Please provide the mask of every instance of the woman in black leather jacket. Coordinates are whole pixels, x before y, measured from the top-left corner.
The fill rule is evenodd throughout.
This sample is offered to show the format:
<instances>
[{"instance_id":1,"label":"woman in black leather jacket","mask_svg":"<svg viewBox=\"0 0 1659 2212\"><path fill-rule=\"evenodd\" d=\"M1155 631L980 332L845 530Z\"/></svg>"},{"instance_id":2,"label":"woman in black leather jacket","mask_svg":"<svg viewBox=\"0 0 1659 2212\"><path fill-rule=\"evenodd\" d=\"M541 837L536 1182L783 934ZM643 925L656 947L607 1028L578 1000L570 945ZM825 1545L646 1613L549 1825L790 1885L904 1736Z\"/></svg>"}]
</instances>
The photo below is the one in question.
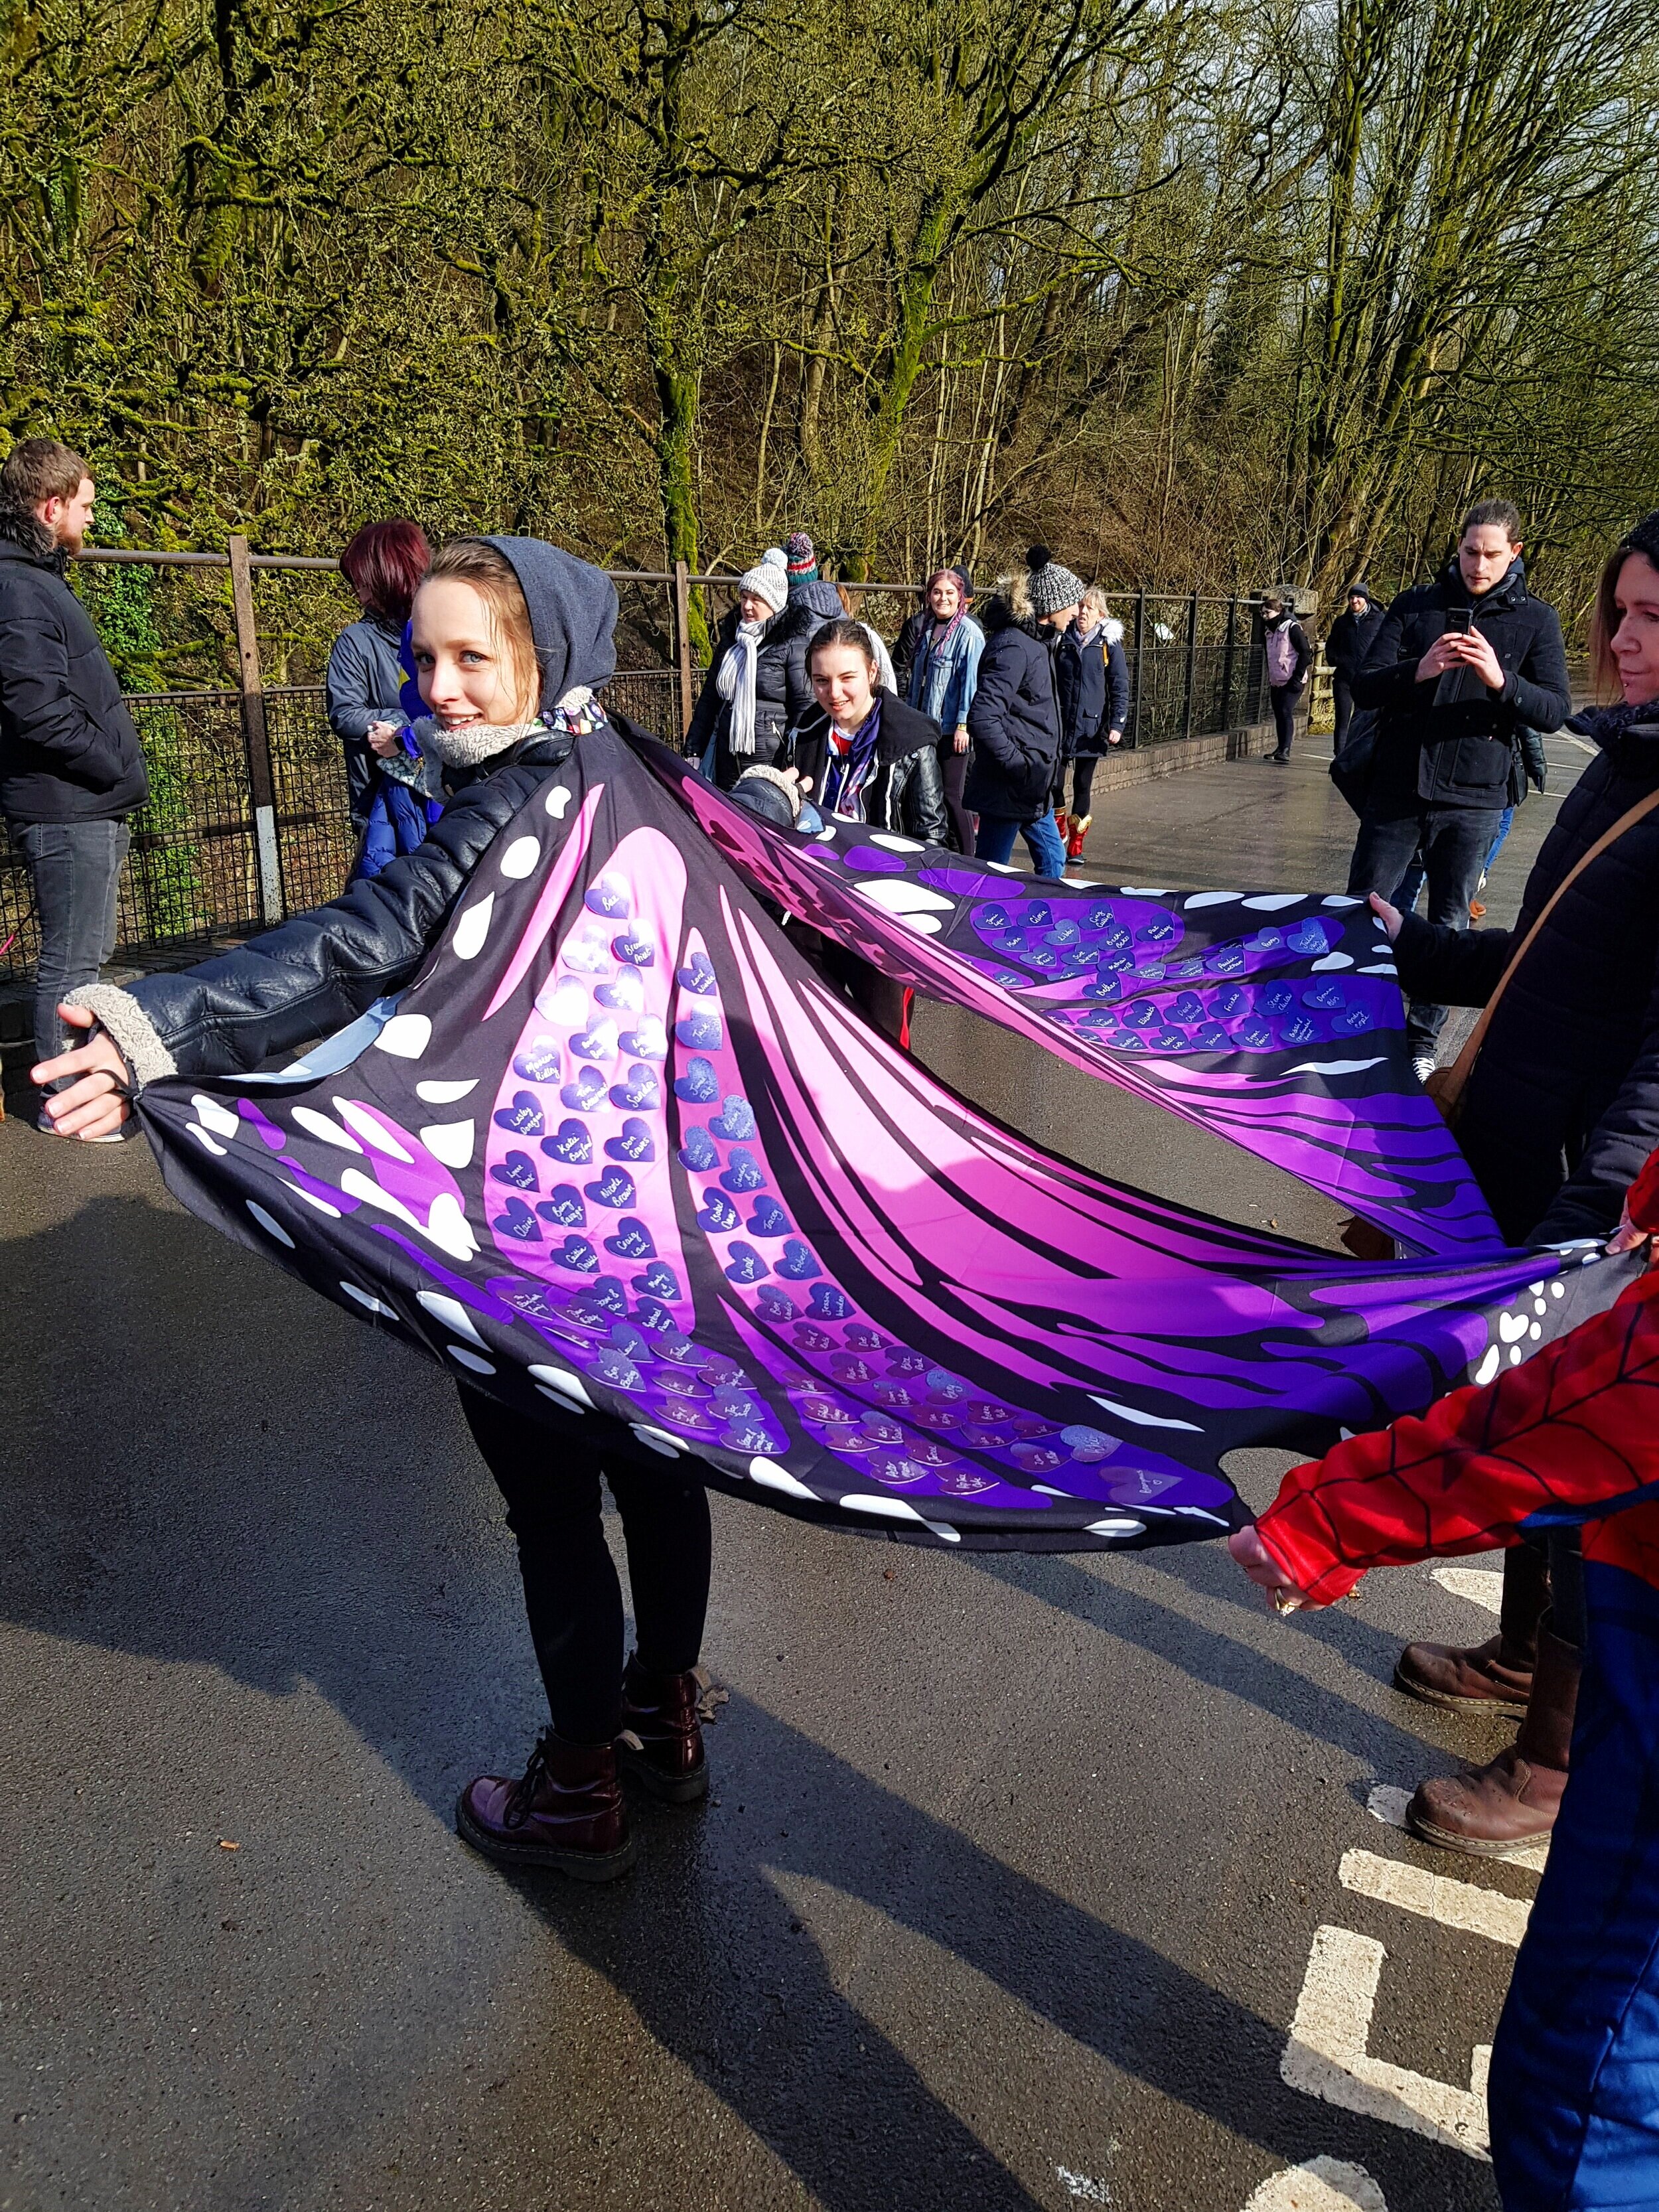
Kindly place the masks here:
<instances>
[{"instance_id":1,"label":"woman in black leather jacket","mask_svg":"<svg viewBox=\"0 0 1659 2212\"><path fill-rule=\"evenodd\" d=\"M538 540L465 539L441 552L414 605L413 643L422 694L433 714L418 729L423 747L442 763L452 799L422 846L337 899L192 970L82 990L64 1019L94 1033L87 1045L35 1068L36 1082L76 1079L46 1107L61 1133L90 1139L113 1133L128 1112L124 1090L174 1073L206 1076L246 1072L338 1028L411 980L494 840L603 715L592 694L614 671L615 590L602 572ZM518 1545L529 1621L552 1713L522 1778L483 1774L461 1792L457 1824L465 1839L495 1858L603 1881L623 1872L636 1854L623 1809L617 1762L656 1796L684 1802L707 1791L696 1670L709 1583L710 1522L702 1483L601 1458L576 1420L534 1422L463 1384L460 1398L472 1434L503 1495ZM601 1474L617 1499L628 1550L638 1642L624 1671L622 1595L602 1525Z\"/></svg>"},{"instance_id":2,"label":"woman in black leather jacket","mask_svg":"<svg viewBox=\"0 0 1659 2212\"><path fill-rule=\"evenodd\" d=\"M848 617L823 625L811 640L807 669L817 707L793 732L793 764L821 810L930 844L947 843L948 823L938 750L942 734L937 722L878 686L876 659L865 625Z\"/></svg>"}]
</instances>

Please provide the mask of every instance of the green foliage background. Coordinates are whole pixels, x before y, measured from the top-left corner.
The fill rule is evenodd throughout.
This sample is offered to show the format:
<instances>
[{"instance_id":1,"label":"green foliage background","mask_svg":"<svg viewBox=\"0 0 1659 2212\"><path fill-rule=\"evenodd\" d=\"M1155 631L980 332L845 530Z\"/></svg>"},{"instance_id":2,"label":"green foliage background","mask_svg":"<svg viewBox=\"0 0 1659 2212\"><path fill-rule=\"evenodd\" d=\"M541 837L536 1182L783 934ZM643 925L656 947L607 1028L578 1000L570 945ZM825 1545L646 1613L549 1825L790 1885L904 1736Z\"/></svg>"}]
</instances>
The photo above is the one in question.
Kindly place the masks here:
<instances>
[{"instance_id":1,"label":"green foliage background","mask_svg":"<svg viewBox=\"0 0 1659 2212\"><path fill-rule=\"evenodd\" d=\"M88 453L131 543L216 546L235 527L267 550L333 550L361 520L409 512L436 535L477 526L543 531L613 565L742 566L791 526L806 526L842 574L915 574L942 556L992 568L1039 534L1109 586L1228 588L1291 578L1332 599L1358 567L1385 591L1440 557L1462 503L1492 490L1518 497L1545 585L1580 610L1601 549L1659 494L1659 168L1651 157L1656 37L1646 0L0 0L0 441L45 429ZM120 571L87 580L106 639L133 684L218 680L228 663L223 580ZM328 588L260 586L275 674L307 675L346 607Z\"/></svg>"}]
</instances>

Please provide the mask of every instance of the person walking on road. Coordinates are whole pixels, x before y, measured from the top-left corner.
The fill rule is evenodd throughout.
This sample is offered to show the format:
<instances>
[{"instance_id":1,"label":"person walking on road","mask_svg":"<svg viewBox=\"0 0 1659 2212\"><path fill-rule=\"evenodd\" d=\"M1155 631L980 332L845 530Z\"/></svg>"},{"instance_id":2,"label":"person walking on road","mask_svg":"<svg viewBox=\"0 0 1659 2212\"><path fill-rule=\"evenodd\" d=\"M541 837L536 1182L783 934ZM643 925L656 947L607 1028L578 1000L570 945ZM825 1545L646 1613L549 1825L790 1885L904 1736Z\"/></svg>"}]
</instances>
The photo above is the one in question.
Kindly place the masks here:
<instances>
[{"instance_id":1,"label":"person walking on road","mask_svg":"<svg viewBox=\"0 0 1659 2212\"><path fill-rule=\"evenodd\" d=\"M1623 1193L1659 1140L1659 512L1635 527L1608 559L1600 582L1591 634L1598 680L1620 689L1620 703L1581 719L1599 754L1565 799L1529 876L1515 929L1463 931L1404 914L1374 894L1407 992L1492 1009L1458 1104L1457 1139L1507 1243L1541 1246L1605 1238L1617 1225ZM1397 1687L1446 1710L1522 1716L1518 1741L1486 1765L1422 1784L1408 1806L1408 1823L1425 1841L1480 1854L1548 1836L1565 1782L1583 1642L1582 1578L1574 1530L1507 1551L1498 1634L1468 1650L1419 1642L1407 1648L1395 1670Z\"/></svg>"},{"instance_id":2,"label":"person walking on road","mask_svg":"<svg viewBox=\"0 0 1659 2212\"><path fill-rule=\"evenodd\" d=\"M392 726L393 736L405 719L399 698L405 675L399 654L414 594L430 564L430 549L422 529L411 520L398 520L366 526L356 532L341 554L341 570L364 614L339 634L330 653L325 680L327 718L344 751L350 819L360 840L367 828L379 775L379 757L372 734Z\"/></svg>"},{"instance_id":3,"label":"person walking on road","mask_svg":"<svg viewBox=\"0 0 1659 2212\"><path fill-rule=\"evenodd\" d=\"M773 765L787 750L787 734L808 713L813 701L805 666L806 643L826 618L802 597L791 600L785 553L775 547L738 580L738 605L723 620L717 634L714 658L701 691L688 733L688 748L720 788L728 791L744 770L753 765ZM841 611L831 588L825 586L837 616Z\"/></svg>"},{"instance_id":4,"label":"person walking on road","mask_svg":"<svg viewBox=\"0 0 1659 2212\"><path fill-rule=\"evenodd\" d=\"M1095 767L1108 748L1121 745L1127 716L1129 693L1127 663L1121 647L1122 624L1110 617L1103 591L1096 584L1084 592L1079 620L1061 636L1055 655L1055 672L1062 729L1062 767L1057 790L1056 823L1066 841L1067 859L1080 859L1091 820L1091 793ZM1070 768L1070 809L1066 806L1066 769Z\"/></svg>"},{"instance_id":5,"label":"person walking on road","mask_svg":"<svg viewBox=\"0 0 1659 2212\"><path fill-rule=\"evenodd\" d=\"M1592 1655L1574 1745L1575 1763L1492 2047L1487 2094L1492 2161L1504 2212L1630 2212L1659 2201L1659 1270L1653 1264L1659 1217L1659 1153L1638 1176L1609 1251L1642 1255L1648 1266L1614 1304L1484 1386L1456 1389L1421 1417L1341 1442L1321 1461L1291 1469L1261 1521L1229 1538L1232 1557L1284 1612L1339 1601L1370 1569L1510 1546L1544 1522L1583 1527L1583 1589Z\"/></svg>"},{"instance_id":6,"label":"person walking on road","mask_svg":"<svg viewBox=\"0 0 1659 2212\"><path fill-rule=\"evenodd\" d=\"M987 638L967 722L973 746L963 803L979 816L976 857L1005 865L1012 854L1016 833L1024 834L1037 875L1059 878L1064 873L1065 854L1051 811L1051 793L1060 752L1060 732L1053 669L1053 646L1075 617L1085 589L1079 578L1051 558L1046 548L1033 547L1027 573L1000 578L981 619Z\"/></svg>"},{"instance_id":7,"label":"person walking on road","mask_svg":"<svg viewBox=\"0 0 1659 2212\"><path fill-rule=\"evenodd\" d=\"M616 590L602 571L538 540L465 539L440 551L414 601L411 636L421 692L433 717L425 738L456 780L456 795L423 845L331 902L191 970L79 992L67 1014L76 1028L102 1024L90 1042L33 1071L36 1082L71 1085L48 1103L66 1135L114 1133L129 1109L117 1086L173 1072L209 1075L249 1069L356 1015L412 979L494 842L604 717L592 696L615 670ZM532 1419L463 1382L460 1403L477 1447L501 1492L517 1543L530 1627L551 1712L522 1778L479 1775L461 1792L456 1825L468 1844L504 1863L604 1881L624 1872L636 1854L619 1790L618 1761L653 1796L684 1803L707 1793L696 1674L709 1583L710 1520L703 1484L672 1469L600 1457L579 1418ZM623 1598L602 1525L602 1476L618 1506L629 1565L637 1645L624 1668Z\"/></svg>"},{"instance_id":8,"label":"person walking on road","mask_svg":"<svg viewBox=\"0 0 1659 2212\"><path fill-rule=\"evenodd\" d=\"M82 548L92 520L96 486L82 457L57 441L31 437L15 445L0 470L0 811L28 869L40 934L33 1009L36 1060L51 1061L64 1049L67 1035L58 1012L60 1000L95 980L117 945L118 877L130 845L129 817L146 801L149 786L138 734L112 668L88 615L65 579L69 557ZM43 1114L37 1126L52 1134L55 1124Z\"/></svg>"},{"instance_id":9,"label":"person walking on road","mask_svg":"<svg viewBox=\"0 0 1659 2212\"><path fill-rule=\"evenodd\" d=\"M939 763L951 845L969 858L976 851L974 821L963 799L969 754L969 715L975 692L986 635L969 612L966 577L960 569L941 568L930 579L927 592L927 619L914 651L908 693L908 705L931 719L940 729Z\"/></svg>"},{"instance_id":10,"label":"person walking on road","mask_svg":"<svg viewBox=\"0 0 1659 2212\"><path fill-rule=\"evenodd\" d=\"M1271 592L1263 597L1264 646L1271 708L1277 734L1277 747L1267 758L1279 765L1290 762L1297 706L1313 654L1305 631L1281 596Z\"/></svg>"},{"instance_id":11,"label":"person walking on road","mask_svg":"<svg viewBox=\"0 0 1659 2212\"><path fill-rule=\"evenodd\" d=\"M1341 754L1352 734L1363 734L1364 717L1359 732L1354 730L1353 684L1366 660L1384 619L1384 610L1376 603L1367 585L1358 580L1349 588L1343 612L1333 621L1326 642L1326 657L1333 671L1334 736L1333 755Z\"/></svg>"},{"instance_id":12,"label":"person walking on road","mask_svg":"<svg viewBox=\"0 0 1659 2212\"><path fill-rule=\"evenodd\" d=\"M1468 511L1455 553L1434 583L1407 592L1391 605L1354 686L1355 703L1379 714L1374 765L1349 874L1348 891L1392 899L1419 852L1427 870L1430 922L1458 931L1469 926L1469 905L1508 799L1516 733L1523 723L1546 733L1559 729L1571 708L1570 688L1560 626L1554 610L1527 590L1518 511L1506 501L1486 501ZM1407 1045L1420 1080L1432 1072L1445 1006L1413 998L1407 1014Z\"/></svg>"}]
</instances>

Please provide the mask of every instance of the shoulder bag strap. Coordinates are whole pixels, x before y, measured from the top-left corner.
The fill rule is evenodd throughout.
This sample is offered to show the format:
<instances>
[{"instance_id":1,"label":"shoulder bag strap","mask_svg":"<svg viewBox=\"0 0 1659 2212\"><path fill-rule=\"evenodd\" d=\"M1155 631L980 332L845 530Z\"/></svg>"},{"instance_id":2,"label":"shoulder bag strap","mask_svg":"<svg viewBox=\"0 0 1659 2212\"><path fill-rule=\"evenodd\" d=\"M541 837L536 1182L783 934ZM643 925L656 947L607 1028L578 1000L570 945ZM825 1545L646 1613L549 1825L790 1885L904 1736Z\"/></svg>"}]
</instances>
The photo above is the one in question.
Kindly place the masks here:
<instances>
[{"instance_id":1,"label":"shoulder bag strap","mask_svg":"<svg viewBox=\"0 0 1659 2212\"><path fill-rule=\"evenodd\" d=\"M1435 1071L1426 1087L1449 1123L1455 1121L1468 1081L1494 1014L1504 992L1553 912L1579 877L1633 826L1659 807L1659 786L1620 817L1577 860L1557 886L1508 963L1457 1058L1449 1068Z\"/></svg>"}]
</instances>

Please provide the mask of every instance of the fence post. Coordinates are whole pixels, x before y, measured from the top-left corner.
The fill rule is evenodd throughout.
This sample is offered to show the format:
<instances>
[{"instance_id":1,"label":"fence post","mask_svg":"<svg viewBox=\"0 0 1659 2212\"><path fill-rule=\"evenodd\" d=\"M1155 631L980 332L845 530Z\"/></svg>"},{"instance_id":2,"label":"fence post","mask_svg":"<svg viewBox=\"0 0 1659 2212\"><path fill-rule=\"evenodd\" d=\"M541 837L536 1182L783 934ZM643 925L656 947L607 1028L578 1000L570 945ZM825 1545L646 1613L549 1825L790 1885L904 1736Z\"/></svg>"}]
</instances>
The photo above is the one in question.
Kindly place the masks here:
<instances>
[{"instance_id":1,"label":"fence post","mask_svg":"<svg viewBox=\"0 0 1659 2212\"><path fill-rule=\"evenodd\" d=\"M1146 597L1145 591L1141 589L1136 595L1134 615L1133 645L1134 663L1131 726L1128 737L1129 745L1133 749L1140 744L1143 712L1144 662Z\"/></svg>"},{"instance_id":2,"label":"fence post","mask_svg":"<svg viewBox=\"0 0 1659 2212\"><path fill-rule=\"evenodd\" d=\"M1192 736L1194 707L1195 672L1199 610L1199 595L1194 590L1189 596L1188 617L1184 679L1184 695L1182 736L1184 740Z\"/></svg>"},{"instance_id":3,"label":"fence post","mask_svg":"<svg viewBox=\"0 0 1659 2212\"><path fill-rule=\"evenodd\" d=\"M1236 644L1236 623L1237 599L1236 593L1229 596L1219 717L1219 726L1224 732L1231 729Z\"/></svg>"},{"instance_id":4,"label":"fence post","mask_svg":"<svg viewBox=\"0 0 1659 2212\"><path fill-rule=\"evenodd\" d=\"M234 621L238 653L240 718L248 769L253 821L256 879L262 918L268 927L283 920L284 909L268 728L258 653L248 541L245 536L232 533L228 540Z\"/></svg>"},{"instance_id":5,"label":"fence post","mask_svg":"<svg viewBox=\"0 0 1659 2212\"><path fill-rule=\"evenodd\" d=\"M673 594L673 623L677 650L682 740L688 735L693 712L691 649L690 627L690 599L689 565L683 557L674 561Z\"/></svg>"}]
</instances>

